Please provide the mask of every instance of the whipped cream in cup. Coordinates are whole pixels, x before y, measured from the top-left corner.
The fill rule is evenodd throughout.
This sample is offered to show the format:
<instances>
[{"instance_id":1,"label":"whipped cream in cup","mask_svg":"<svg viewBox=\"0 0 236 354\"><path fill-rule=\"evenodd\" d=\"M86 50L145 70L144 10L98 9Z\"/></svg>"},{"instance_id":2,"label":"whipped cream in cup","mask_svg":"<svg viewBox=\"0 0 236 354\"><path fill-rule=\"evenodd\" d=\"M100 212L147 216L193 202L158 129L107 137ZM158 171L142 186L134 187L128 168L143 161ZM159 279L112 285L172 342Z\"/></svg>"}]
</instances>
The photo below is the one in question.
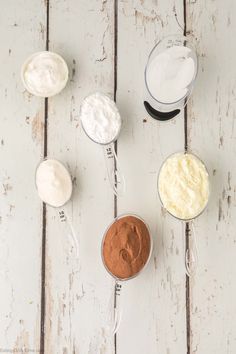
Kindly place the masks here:
<instances>
[{"instance_id":1,"label":"whipped cream in cup","mask_svg":"<svg viewBox=\"0 0 236 354\"><path fill-rule=\"evenodd\" d=\"M24 86L28 92L36 96L41 97L51 97L57 94L62 91L66 84L68 80L68 67L64 59L59 55L53 52L47 51L43 51L41 52L37 52L28 57L22 66L21 73L21 78Z\"/></svg>"},{"instance_id":2,"label":"whipped cream in cup","mask_svg":"<svg viewBox=\"0 0 236 354\"><path fill-rule=\"evenodd\" d=\"M38 165L36 170L35 177L35 182L38 194L41 200L47 204L51 206L56 208L64 206L71 198L73 186L72 185L72 180L69 172L65 166L59 161L55 159L46 158Z\"/></svg>"}]
</instances>

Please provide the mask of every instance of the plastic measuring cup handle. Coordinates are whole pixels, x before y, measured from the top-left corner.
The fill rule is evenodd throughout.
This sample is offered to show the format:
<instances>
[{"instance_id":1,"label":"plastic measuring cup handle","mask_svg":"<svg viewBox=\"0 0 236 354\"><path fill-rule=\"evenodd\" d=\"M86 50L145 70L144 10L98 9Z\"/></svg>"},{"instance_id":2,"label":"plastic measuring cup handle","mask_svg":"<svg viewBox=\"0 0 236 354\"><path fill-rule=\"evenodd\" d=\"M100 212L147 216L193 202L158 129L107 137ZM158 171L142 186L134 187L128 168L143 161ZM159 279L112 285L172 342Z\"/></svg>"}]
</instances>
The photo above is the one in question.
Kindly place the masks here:
<instances>
[{"instance_id":1,"label":"plastic measuring cup handle","mask_svg":"<svg viewBox=\"0 0 236 354\"><path fill-rule=\"evenodd\" d=\"M187 275L190 276L194 275L198 265L198 253L195 235L195 232L193 222L191 222L186 224L187 238L186 236L185 243L185 267Z\"/></svg>"},{"instance_id":2,"label":"plastic measuring cup handle","mask_svg":"<svg viewBox=\"0 0 236 354\"><path fill-rule=\"evenodd\" d=\"M122 313L121 298L121 294L122 286L120 282L116 280L115 285L115 297L114 316L114 322L112 330L112 334L115 335L119 329L122 317Z\"/></svg>"},{"instance_id":3,"label":"plastic measuring cup handle","mask_svg":"<svg viewBox=\"0 0 236 354\"><path fill-rule=\"evenodd\" d=\"M113 191L115 195L120 196L124 195L125 191L125 179L123 174L120 169L120 164L119 164L117 156L115 152L114 145L112 142L111 144L105 145L103 147L104 156L106 165L109 182Z\"/></svg>"},{"instance_id":4,"label":"plastic measuring cup handle","mask_svg":"<svg viewBox=\"0 0 236 354\"><path fill-rule=\"evenodd\" d=\"M165 121L169 120L173 118L180 113L180 109L176 109L172 111L168 112L161 112L155 109L146 101L144 101L144 105L146 110L151 117L157 120L161 121Z\"/></svg>"},{"instance_id":5,"label":"plastic measuring cup handle","mask_svg":"<svg viewBox=\"0 0 236 354\"><path fill-rule=\"evenodd\" d=\"M79 258L79 242L77 238L77 236L72 224L69 219L64 209L60 208L58 211L59 218L61 222L65 225L67 230L66 230L68 235L75 250L76 258Z\"/></svg>"}]
</instances>

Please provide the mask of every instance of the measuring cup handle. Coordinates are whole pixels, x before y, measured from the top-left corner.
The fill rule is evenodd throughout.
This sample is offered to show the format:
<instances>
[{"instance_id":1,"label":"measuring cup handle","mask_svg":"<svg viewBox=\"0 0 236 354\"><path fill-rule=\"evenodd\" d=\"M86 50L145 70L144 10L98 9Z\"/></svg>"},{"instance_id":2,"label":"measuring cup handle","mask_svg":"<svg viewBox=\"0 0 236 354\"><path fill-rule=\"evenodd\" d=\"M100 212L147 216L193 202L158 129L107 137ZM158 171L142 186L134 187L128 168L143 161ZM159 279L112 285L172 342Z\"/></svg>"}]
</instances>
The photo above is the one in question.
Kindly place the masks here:
<instances>
[{"instance_id":1,"label":"measuring cup handle","mask_svg":"<svg viewBox=\"0 0 236 354\"><path fill-rule=\"evenodd\" d=\"M157 120L162 121L166 121L173 118L180 113L180 109L176 109L168 112L161 112L155 109L151 106L149 102L145 101L144 100L144 105L147 112L151 117Z\"/></svg>"},{"instance_id":2,"label":"measuring cup handle","mask_svg":"<svg viewBox=\"0 0 236 354\"><path fill-rule=\"evenodd\" d=\"M76 257L78 258L79 256L79 244L77 236L73 226L69 218L64 209L59 209L58 212L59 217L60 221L66 225L68 229L68 235L70 239L75 250Z\"/></svg>"},{"instance_id":3,"label":"measuring cup handle","mask_svg":"<svg viewBox=\"0 0 236 354\"><path fill-rule=\"evenodd\" d=\"M114 194L118 196L122 196L125 192L125 179L120 169L120 165L114 148L114 144L112 143L108 145L104 145L103 148L104 155L107 171L109 182L113 190Z\"/></svg>"},{"instance_id":4,"label":"measuring cup handle","mask_svg":"<svg viewBox=\"0 0 236 354\"><path fill-rule=\"evenodd\" d=\"M122 313L121 298L121 294L122 286L120 282L116 280L115 285L115 296L114 315L114 322L113 326L112 333L114 336L116 334L120 326L121 321L122 317Z\"/></svg>"},{"instance_id":5,"label":"measuring cup handle","mask_svg":"<svg viewBox=\"0 0 236 354\"><path fill-rule=\"evenodd\" d=\"M194 274L197 268L198 262L198 253L196 241L195 232L193 222L189 222L186 224L185 243L185 267L187 275L190 276Z\"/></svg>"}]
</instances>

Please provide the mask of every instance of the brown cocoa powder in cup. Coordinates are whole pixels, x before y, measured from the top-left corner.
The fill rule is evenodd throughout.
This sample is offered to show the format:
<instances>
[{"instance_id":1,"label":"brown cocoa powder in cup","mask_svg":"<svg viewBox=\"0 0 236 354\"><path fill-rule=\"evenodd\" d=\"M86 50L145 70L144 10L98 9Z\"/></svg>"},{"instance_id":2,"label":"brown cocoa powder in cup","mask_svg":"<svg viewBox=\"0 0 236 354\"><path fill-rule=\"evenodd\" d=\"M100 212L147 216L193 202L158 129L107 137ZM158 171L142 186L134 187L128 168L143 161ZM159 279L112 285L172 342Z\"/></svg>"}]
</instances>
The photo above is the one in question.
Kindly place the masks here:
<instances>
[{"instance_id":1,"label":"brown cocoa powder in cup","mask_svg":"<svg viewBox=\"0 0 236 354\"><path fill-rule=\"evenodd\" d=\"M116 277L120 279L124 279L132 277L138 273L144 266L148 260L151 248L151 243L149 231L143 221L134 216L125 216L116 220L108 229L104 237L102 252L103 254L103 258L106 268Z\"/></svg>"}]
</instances>

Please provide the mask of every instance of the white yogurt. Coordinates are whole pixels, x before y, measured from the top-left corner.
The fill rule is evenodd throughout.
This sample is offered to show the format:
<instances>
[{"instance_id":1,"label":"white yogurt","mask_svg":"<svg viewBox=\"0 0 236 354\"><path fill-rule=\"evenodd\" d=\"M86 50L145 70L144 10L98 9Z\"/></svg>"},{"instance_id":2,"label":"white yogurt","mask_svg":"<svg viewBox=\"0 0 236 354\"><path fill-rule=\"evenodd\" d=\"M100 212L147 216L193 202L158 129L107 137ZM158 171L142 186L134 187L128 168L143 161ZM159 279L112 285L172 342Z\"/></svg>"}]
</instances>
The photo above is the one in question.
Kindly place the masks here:
<instances>
[{"instance_id":1,"label":"white yogurt","mask_svg":"<svg viewBox=\"0 0 236 354\"><path fill-rule=\"evenodd\" d=\"M55 95L59 93L65 86L68 80L68 68L66 63L62 57L55 53L47 51L35 53L28 58L22 67L21 75L23 83L26 89L32 94L36 96L45 97L50 97Z\"/></svg>"},{"instance_id":2,"label":"white yogurt","mask_svg":"<svg viewBox=\"0 0 236 354\"><path fill-rule=\"evenodd\" d=\"M85 98L82 103L80 113L80 118L82 122L83 127L87 135L94 141L101 144L107 144L111 142L116 139L119 133L121 126L121 118L115 102L105 95L97 92Z\"/></svg>"},{"instance_id":3,"label":"white yogurt","mask_svg":"<svg viewBox=\"0 0 236 354\"><path fill-rule=\"evenodd\" d=\"M195 63L191 55L191 49L183 46L172 46L156 56L150 63L147 69L146 75L147 85L152 96L160 102L165 103L173 103L184 97L188 91L188 87L193 80L196 73Z\"/></svg>"},{"instance_id":4,"label":"white yogurt","mask_svg":"<svg viewBox=\"0 0 236 354\"><path fill-rule=\"evenodd\" d=\"M36 181L36 185L39 196L42 201L54 207L58 207L62 206L71 198L72 190L72 182L71 177L68 171L62 163L57 160L51 159L46 159L40 163L36 171L36 175L35 177Z\"/></svg>"}]
</instances>

